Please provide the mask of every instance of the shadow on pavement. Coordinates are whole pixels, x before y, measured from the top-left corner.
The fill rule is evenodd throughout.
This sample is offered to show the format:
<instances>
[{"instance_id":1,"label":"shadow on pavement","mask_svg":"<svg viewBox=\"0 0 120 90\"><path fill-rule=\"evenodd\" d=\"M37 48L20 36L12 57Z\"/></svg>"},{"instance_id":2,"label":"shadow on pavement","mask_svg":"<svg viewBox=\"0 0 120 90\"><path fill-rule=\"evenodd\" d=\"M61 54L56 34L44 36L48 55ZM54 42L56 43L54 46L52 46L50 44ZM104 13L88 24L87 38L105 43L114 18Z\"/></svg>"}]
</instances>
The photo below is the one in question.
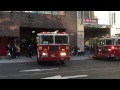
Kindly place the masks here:
<instances>
[{"instance_id":1,"label":"shadow on pavement","mask_svg":"<svg viewBox=\"0 0 120 90\"><path fill-rule=\"evenodd\" d=\"M41 62L40 66L66 66L67 61L66 63L65 61L65 64L62 64L58 61L44 61L46 62Z\"/></svg>"}]
</instances>

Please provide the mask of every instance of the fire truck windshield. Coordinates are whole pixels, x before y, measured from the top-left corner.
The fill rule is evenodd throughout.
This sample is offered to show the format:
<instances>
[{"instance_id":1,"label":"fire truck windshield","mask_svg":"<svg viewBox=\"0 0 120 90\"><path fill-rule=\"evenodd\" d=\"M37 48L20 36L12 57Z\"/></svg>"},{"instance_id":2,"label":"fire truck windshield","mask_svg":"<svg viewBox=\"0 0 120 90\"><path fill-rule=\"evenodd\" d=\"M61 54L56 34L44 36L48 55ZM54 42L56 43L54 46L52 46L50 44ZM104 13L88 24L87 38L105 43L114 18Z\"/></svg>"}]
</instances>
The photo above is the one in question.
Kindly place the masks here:
<instances>
[{"instance_id":1,"label":"fire truck windshield","mask_svg":"<svg viewBox=\"0 0 120 90\"><path fill-rule=\"evenodd\" d=\"M99 45L114 45L114 40L112 39L103 39L99 40Z\"/></svg>"},{"instance_id":2,"label":"fire truck windshield","mask_svg":"<svg viewBox=\"0 0 120 90\"><path fill-rule=\"evenodd\" d=\"M68 36L64 35L63 37L63 35L61 36L56 35L55 38L55 44L68 44Z\"/></svg>"},{"instance_id":3,"label":"fire truck windshield","mask_svg":"<svg viewBox=\"0 0 120 90\"><path fill-rule=\"evenodd\" d=\"M118 39L117 44L118 45L120 45L120 39Z\"/></svg>"},{"instance_id":4,"label":"fire truck windshield","mask_svg":"<svg viewBox=\"0 0 120 90\"><path fill-rule=\"evenodd\" d=\"M69 39L68 35L42 35L38 36L40 40L40 43L38 39L37 41L38 43L43 44L69 44Z\"/></svg>"},{"instance_id":5,"label":"fire truck windshield","mask_svg":"<svg viewBox=\"0 0 120 90\"><path fill-rule=\"evenodd\" d=\"M53 44L53 35L41 35L41 44Z\"/></svg>"}]
</instances>

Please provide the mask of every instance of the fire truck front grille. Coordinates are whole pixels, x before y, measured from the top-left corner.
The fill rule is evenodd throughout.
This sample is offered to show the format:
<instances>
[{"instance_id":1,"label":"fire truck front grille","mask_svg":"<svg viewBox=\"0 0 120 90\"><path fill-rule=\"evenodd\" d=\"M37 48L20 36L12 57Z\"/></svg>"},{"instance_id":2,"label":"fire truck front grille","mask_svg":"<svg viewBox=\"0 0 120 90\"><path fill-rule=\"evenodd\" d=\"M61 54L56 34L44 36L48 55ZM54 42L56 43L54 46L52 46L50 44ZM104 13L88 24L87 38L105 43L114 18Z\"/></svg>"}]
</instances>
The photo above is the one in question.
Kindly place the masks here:
<instances>
[{"instance_id":1,"label":"fire truck front grille","mask_svg":"<svg viewBox=\"0 0 120 90\"><path fill-rule=\"evenodd\" d=\"M59 51L59 46L50 46L49 50L54 52Z\"/></svg>"}]
</instances>

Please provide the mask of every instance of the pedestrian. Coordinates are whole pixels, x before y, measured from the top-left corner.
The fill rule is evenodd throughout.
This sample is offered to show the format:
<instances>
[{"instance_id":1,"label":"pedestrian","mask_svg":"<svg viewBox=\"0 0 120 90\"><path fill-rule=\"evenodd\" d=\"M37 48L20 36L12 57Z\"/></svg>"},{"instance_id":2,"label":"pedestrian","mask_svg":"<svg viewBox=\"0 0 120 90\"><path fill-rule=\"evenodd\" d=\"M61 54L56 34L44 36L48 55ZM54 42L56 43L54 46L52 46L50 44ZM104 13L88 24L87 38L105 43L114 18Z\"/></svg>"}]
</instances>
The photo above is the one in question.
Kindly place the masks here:
<instances>
[{"instance_id":1,"label":"pedestrian","mask_svg":"<svg viewBox=\"0 0 120 90\"><path fill-rule=\"evenodd\" d=\"M90 51L89 46L85 46L85 56L88 55L86 56L90 56Z\"/></svg>"},{"instance_id":2,"label":"pedestrian","mask_svg":"<svg viewBox=\"0 0 120 90\"><path fill-rule=\"evenodd\" d=\"M79 47L78 49L78 56L82 55L81 54L81 51Z\"/></svg>"},{"instance_id":3,"label":"pedestrian","mask_svg":"<svg viewBox=\"0 0 120 90\"><path fill-rule=\"evenodd\" d=\"M74 49L73 45L71 45L70 50L71 52L71 56L75 55L74 54Z\"/></svg>"},{"instance_id":4,"label":"pedestrian","mask_svg":"<svg viewBox=\"0 0 120 90\"><path fill-rule=\"evenodd\" d=\"M7 47L7 55L9 59L9 61L12 57L12 48L10 44L8 44Z\"/></svg>"},{"instance_id":5,"label":"pedestrian","mask_svg":"<svg viewBox=\"0 0 120 90\"><path fill-rule=\"evenodd\" d=\"M16 46L17 50L17 57L19 57L20 52L20 48L19 45Z\"/></svg>"},{"instance_id":6,"label":"pedestrian","mask_svg":"<svg viewBox=\"0 0 120 90\"><path fill-rule=\"evenodd\" d=\"M28 55L31 59L32 57L32 50L33 50L31 45L29 44L27 52L28 52Z\"/></svg>"},{"instance_id":7,"label":"pedestrian","mask_svg":"<svg viewBox=\"0 0 120 90\"><path fill-rule=\"evenodd\" d=\"M76 56L78 52L78 49L76 45L74 48L74 55Z\"/></svg>"},{"instance_id":8,"label":"pedestrian","mask_svg":"<svg viewBox=\"0 0 120 90\"><path fill-rule=\"evenodd\" d=\"M16 58L17 52L16 44L13 44L12 49L12 59Z\"/></svg>"}]
</instances>

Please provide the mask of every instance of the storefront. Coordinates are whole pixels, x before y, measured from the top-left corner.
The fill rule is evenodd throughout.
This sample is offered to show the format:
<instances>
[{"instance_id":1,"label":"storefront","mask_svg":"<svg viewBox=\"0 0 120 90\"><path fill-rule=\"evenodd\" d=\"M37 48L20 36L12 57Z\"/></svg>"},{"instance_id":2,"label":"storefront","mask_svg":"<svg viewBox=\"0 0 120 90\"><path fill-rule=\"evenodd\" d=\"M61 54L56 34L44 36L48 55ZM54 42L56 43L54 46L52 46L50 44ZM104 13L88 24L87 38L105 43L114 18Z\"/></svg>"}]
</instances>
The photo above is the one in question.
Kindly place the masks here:
<instances>
[{"instance_id":1,"label":"storefront","mask_svg":"<svg viewBox=\"0 0 120 90\"><path fill-rule=\"evenodd\" d=\"M91 38L100 37L108 35L110 36L110 25L100 24L98 24L98 19L84 18L84 37L85 45L89 45L89 39Z\"/></svg>"}]
</instances>

